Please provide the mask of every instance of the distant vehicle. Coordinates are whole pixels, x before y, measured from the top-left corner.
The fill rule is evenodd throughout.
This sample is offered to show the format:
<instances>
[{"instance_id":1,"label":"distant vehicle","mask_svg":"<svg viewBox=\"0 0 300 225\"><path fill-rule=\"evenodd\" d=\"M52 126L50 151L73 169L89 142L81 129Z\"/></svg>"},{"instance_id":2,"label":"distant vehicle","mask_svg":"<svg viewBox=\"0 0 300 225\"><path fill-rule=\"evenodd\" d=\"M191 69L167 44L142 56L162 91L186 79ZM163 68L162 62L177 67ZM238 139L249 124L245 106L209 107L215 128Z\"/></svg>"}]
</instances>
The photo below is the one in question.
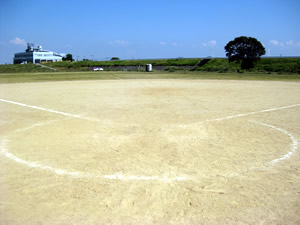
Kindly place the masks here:
<instances>
[{"instance_id":1,"label":"distant vehicle","mask_svg":"<svg viewBox=\"0 0 300 225\"><path fill-rule=\"evenodd\" d=\"M100 67L94 67L90 70L95 71L103 71L104 69Z\"/></svg>"}]
</instances>

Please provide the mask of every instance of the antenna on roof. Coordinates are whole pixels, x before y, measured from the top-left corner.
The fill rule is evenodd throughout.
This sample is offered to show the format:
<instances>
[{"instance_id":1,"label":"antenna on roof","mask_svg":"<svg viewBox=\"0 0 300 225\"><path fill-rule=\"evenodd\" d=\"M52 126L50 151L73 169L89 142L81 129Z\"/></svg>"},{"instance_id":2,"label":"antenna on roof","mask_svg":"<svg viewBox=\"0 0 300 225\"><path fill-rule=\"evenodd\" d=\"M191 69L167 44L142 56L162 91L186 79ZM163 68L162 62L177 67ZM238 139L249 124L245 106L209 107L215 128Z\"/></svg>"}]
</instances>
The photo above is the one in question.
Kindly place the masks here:
<instances>
[{"instance_id":1,"label":"antenna on roof","mask_svg":"<svg viewBox=\"0 0 300 225\"><path fill-rule=\"evenodd\" d=\"M34 43L27 43L27 47L26 52L28 52L33 51L34 45Z\"/></svg>"}]
</instances>

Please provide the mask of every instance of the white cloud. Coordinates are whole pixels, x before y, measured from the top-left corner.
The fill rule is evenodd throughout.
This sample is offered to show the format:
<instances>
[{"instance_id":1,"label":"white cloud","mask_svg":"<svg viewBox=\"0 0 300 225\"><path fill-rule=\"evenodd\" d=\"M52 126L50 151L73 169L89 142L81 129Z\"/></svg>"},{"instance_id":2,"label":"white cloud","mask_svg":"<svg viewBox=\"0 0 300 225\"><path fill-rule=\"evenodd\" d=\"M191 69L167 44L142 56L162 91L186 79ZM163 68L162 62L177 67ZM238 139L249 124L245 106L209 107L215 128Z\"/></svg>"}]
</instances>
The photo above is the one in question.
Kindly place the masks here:
<instances>
[{"instance_id":1,"label":"white cloud","mask_svg":"<svg viewBox=\"0 0 300 225\"><path fill-rule=\"evenodd\" d=\"M269 43L274 46L278 46L285 47L283 46L292 47L300 47L300 42L296 42L292 40L287 40L289 41L282 42L275 40L271 40Z\"/></svg>"},{"instance_id":2,"label":"white cloud","mask_svg":"<svg viewBox=\"0 0 300 225\"><path fill-rule=\"evenodd\" d=\"M269 43L274 46L282 46L285 44L282 42L280 42L276 40L270 40L270 42Z\"/></svg>"},{"instance_id":3,"label":"white cloud","mask_svg":"<svg viewBox=\"0 0 300 225\"><path fill-rule=\"evenodd\" d=\"M167 45L167 42L163 41L159 41L161 42L159 43L162 47L163 46Z\"/></svg>"},{"instance_id":4,"label":"white cloud","mask_svg":"<svg viewBox=\"0 0 300 225\"><path fill-rule=\"evenodd\" d=\"M300 42L295 42L292 40L288 40L290 41L286 41L286 45L288 46L295 47L300 47Z\"/></svg>"},{"instance_id":5,"label":"white cloud","mask_svg":"<svg viewBox=\"0 0 300 225\"><path fill-rule=\"evenodd\" d=\"M290 41L286 41L286 45L289 46L293 46L294 45L294 41L292 40L288 40Z\"/></svg>"},{"instance_id":6,"label":"white cloud","mask_svg":"<svg viewBox=\"0 0 300 225\"><path fill-rule=\"evenodd\" d=\"M109 45L114 46L118 46L127 47L129 44L129 42L124 40L113 40L115 41L111 41L110 40Z\"/></svg>"},{"instance_id":7,"label":"white cloud","mask_svg":"<svg viewBox=\"0 0 300 225\"><path fill-rule=\"evenodd\" d=\"M208 42L208 45L211 46L216 46L217 43L216 40L212 40Z\"/></svg>"},{"instance_id":8,"label":"white cloud","mask_svg":"<svg viewBox=\"0 0 300 225\"><path fill-rule=\"evenodd\" d=\"M216 40L210 40L210 41L203 43L202 44L203 47L215 47L217 43Z\"/></svg>"},{"instance_id":9,"label":"white cloud","mask_svg":"<svg viewBox=\"0 0 300 225\"><path fill-rule=\"evenodd\" d=\"M172 46L179 47L183 47L183 44L182 43L174 42L173 41Z\"/></svg>"},{"instance_id":10,"label":"white cloud","mask_svg":"<svg viewBox=\"0 0 300 225\"><path fill-rule=\"evenodd\" d=\"M26 41L25 40L18 37L16 37L15 39L8 41L12 44L17 45L26 45Z\"/></svg>"}]
</instances>

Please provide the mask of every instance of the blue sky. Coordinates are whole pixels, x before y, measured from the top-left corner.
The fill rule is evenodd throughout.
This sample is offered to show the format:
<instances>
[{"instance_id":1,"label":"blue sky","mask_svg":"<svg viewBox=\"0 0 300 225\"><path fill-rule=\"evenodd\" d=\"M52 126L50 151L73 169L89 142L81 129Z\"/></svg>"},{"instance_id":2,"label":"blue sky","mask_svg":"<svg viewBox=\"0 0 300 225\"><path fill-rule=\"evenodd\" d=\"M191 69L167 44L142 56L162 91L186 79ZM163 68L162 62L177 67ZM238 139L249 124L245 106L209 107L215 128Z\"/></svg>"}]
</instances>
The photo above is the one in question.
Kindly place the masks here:
<instances>
[{"instance_id":1,"label":"blue sky","mask_svg":"<svg viewBox=\"0 0 300 225\"><path fill-rule=\"evenodd\" d=\"M84 57L90 59L101 60L115 56L125 59L152 58L201 57L211 56L218 57L225 57L224 47L229 41L239 36L249 36L257 38L265 46L268 56L300 56L300 0L294 0L197 0L153 0L149 1L125 0L102 1L98 0L59 0L44 1L30 0L0 0L0 63L12 63L14 53L24 51L26 47L26 42L32 42L46 49L61 53L69 53L80 60Z\"/></svg>"}]
</instances>

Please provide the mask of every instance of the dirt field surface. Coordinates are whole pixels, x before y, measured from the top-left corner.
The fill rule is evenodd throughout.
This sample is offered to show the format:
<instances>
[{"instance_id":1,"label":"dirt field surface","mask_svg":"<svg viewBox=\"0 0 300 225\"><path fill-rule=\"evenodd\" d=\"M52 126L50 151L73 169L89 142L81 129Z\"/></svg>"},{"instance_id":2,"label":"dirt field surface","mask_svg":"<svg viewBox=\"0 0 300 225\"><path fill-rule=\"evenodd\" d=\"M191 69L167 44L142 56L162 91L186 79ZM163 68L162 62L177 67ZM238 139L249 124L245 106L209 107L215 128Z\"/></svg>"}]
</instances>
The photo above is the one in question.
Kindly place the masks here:
<instances>
[{"instance_id":1,"label":"dirt field surface","mask_svg":"<svg viewBox=\"0 0 300 225\"><path fill-rule=\"evenodd\" d=\"M300 224L300 156L299 151L300 129L300 82L234 81L184 80L109 80L103 81L85 81L9 84L0 84L0 224L7 225L47 224L51 225L74 224L261 224Z\"/></svg>"}]
</instances>

